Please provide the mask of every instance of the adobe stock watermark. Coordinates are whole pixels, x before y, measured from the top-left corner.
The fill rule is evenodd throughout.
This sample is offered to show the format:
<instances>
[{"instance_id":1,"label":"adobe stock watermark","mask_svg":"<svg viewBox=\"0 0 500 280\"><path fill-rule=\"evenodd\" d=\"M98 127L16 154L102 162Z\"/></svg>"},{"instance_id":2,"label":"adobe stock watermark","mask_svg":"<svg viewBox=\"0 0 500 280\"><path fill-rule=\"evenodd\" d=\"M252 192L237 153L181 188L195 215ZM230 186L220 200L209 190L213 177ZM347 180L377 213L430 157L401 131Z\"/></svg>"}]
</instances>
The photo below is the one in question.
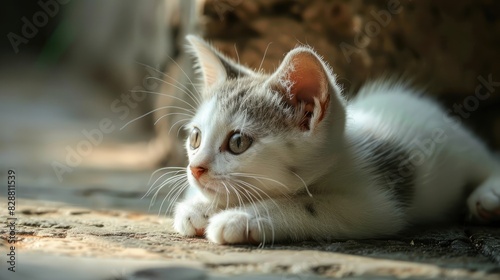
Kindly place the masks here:
<instances>
[{"instance_id":1,"label":"adobe stock watermark","mask_svg":"<svg viewBox=\"0 0 500 280\"><path fill-rule=\"evenodd\" d=\"M70 0L40 0L37 2L40 10L34 13L31 18L24 16L20 19L23 24L19 33L11 32L7 33L7 37L14 51L17 55L19 52L19 46L22 44L29 44L29 39L33 39L38 33L40 29L44 27L48 24L50 19L56 16L61 10L61 6L66 4L70 2Z\"/></svg>"},{"instance_id":2,"label":"adobe stock watermark","mask_svg":"<svg viewBox=\"0 0 500 280\"><path fill-rule=\"evenodd\" d=\"M446 122L451 124L454 128L458 128L461 123L461 119L467 119L470 117L472 112L476 111L479 107L481 102L489 98L491 94L495 92L495 88L500 86L500 81L494 81L491 73L485 78L479 75L477 79L479 83L476 87L473 95L470 95L463 99L462 103L455 103L452 108L447 111L448 114L445 119Z\"/></svg>"},{"instance_id":3,"label":"adobe stock watermark","mask_svg":"<svg viewBox=\"0 0 500 280\"><path fill-rule=\"evenodd\" d=\"M102 118L99 122L96 128L90 130L84 129L80 132L84 138L74 145L66 145L65 152L64 162L53 160L51 164L53 170L60 183L66 173L70 173L82 163L83 159L91 154L94 148L102 143L106 135L112 133L117 129L117 125L109 118ZM140 102L144 101L148 95L145 89L150 90L158 89L159 83L149 78L160 72L154 68L146 66L147 75L143 80L142 85L134 87L130 92L121 94L119 98L115 99L110 105L110 111L118 115L118 119L122 121L128 118L132 109L136 108Z\"/></svg>"},{"instance_id":4,"label":"adobe stock watermark","mask_svg":"<svg viewBox=\"0 0 500 280\"><path fill-rule=\"evenodd\" d=\"M415 139L409 144L412 148L409 152L408 156L404 158L398 158L399 162L396 172L386 175L386 182L391 186L395 186L400 183L403 183L407 178L411 177L416 169L425 163L427 159L431 158L440 144L445 144L449 137L446 132L445 128L439 127L435 127L429 137L424 139ZM451 126L452 129L461 129L461 124L463 119L468 119L479 107L481 102L487 100L500 84L500 80L495 82L491 73L486 78L482 76L476 77L479 83L476 87L474 93L464 98L461 103L457 103L453 104L452 109L447 110L443 116L443 121Z\"/></svg>"},{"instance_id":5,"label":"adobe stock watermark","mask_svg":"<svg viewBox=\"0 0 500 280\"><path fill-rule=\"evenodd\" d=\"M339 46L348 63L351 63L351 57L354 53L359 52L369 44L369 38L373 38L379 35L382 29L383 28L387 27L392 19L392 16L400 13L403 9L399 0L388 0L385 10L376 11L371 9L370 14L373 16L374 20L369 21L365 24L361 32L356 35L353 40L354 46L345 42L341 42Z\"/></svg>"}]
</instances>

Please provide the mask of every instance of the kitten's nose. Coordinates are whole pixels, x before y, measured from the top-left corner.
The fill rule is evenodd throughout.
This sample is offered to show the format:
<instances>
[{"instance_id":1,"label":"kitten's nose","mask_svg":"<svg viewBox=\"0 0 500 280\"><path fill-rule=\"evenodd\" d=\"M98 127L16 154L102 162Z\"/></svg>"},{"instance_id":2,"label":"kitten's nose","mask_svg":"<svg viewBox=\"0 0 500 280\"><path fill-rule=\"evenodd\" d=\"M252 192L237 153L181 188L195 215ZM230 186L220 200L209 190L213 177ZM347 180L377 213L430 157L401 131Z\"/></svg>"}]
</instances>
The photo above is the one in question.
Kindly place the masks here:
<instances>
[{"instance_id":1,"label":"kitten's nose","mask_svg":"<svg viewBox=\"0 0 500 280\"><path fill-rule=\"evenodd\" d=\"M204 167L200 166L194 166L196 167L190 166L190 169L193 176L198 180L204 172L205 173L207 170L209 170Z\"/></svg>"}]
</instances>

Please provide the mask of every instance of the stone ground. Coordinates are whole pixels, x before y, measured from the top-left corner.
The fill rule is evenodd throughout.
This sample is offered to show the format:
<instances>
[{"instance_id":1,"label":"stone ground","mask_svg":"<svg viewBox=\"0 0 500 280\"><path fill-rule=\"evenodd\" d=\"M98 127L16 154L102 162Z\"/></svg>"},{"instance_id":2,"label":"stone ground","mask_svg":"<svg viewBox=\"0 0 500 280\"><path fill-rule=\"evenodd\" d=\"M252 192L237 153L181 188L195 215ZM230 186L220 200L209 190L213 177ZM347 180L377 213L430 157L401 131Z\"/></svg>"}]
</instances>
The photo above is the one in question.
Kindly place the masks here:
<instances>
[{"instance_id":1,"label":"stone ground","mask_svg":"<svg viewBox=\"0 0 500 280\"><path fill-rule=\"evenodd\" d=\"M346 277L350 279L365 279L376 276L385 279L419 277L443 279L500 279L500 228L452 226L437 229L416 231L402 235L399 239L385 240L362 240L332 241L327 243L313 242L303 242L295 244L276 244L262 248L251 246L222 246L212 244L201 238L183 238L176 234L171 227L172 218L133 211L108 209L96 210L85 207L78 207L56 202L48 202L26 199L18 199L16 213L16 235L19 240L16 244L16 271L13 275L5 265L8 246L5 239L8 232L4 227L0 231L4 240L0 249L2 253L2 268L0 275L4 279L67 279L69 273L77 279L134 279L140 274L145 279L175 279L173 275L190 275L187 279L204 279L200 275L214 279L224 278L230 275L260 277L264 279L316 279L322 277ZM7 210L2 209L0 218L5 221L8 217Z\"/></svg>"},{"instance_id":2,"label":"stone ground","mask_svg":"<svg viewBox=\"0 0 500 280\"><path fill-rule=\"evenodd\" d=\"M8 271L8 255L11 244L7 243L10 232L7 226L0 227L0 279L230 279L236 275L241 279L320 279L324 277L351 279L414 279L421 278L444 279L500 279L500 227L483 227L460 225L410 231L390 240L336 240L328 242L304 242L293 244L276 244L263 247L214 245L201 238L182 238L172 230L171 217L159 213L160 201L149 209L150 197L141 199L148 189L148 181L153 169L147 165L144 154L134 153L136 145L125 149L116 148L125 143L147 139L148 135L136 126L104 134L102 143L96 144L88 155L82 156L82 162L74 165L59 181L51 165L55 161L66 163L67 147L75 147L85 139L80 130L93 130L103 118L109 118L117 128L124 123L108 109L111 101L98 94L104 90L64 76L49 78L43 74L22 74L31 76L29 84L18 75L0 77L0 123L2 130L0 137L0 180L2 187L0 194L0 220L7 222L7 169L16 170L16 255L15 272Z\"/></svg>"}]
</instances>

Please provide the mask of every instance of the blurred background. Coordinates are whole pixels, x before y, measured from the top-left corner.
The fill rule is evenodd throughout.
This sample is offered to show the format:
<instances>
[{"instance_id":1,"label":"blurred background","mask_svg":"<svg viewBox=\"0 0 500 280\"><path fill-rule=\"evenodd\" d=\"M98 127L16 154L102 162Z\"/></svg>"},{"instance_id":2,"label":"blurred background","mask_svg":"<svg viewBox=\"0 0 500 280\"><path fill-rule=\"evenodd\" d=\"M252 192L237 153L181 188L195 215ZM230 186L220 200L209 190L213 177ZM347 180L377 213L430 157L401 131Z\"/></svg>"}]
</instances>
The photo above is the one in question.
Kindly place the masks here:
<instances>
[{"instance_id":1,"label":"blurred background","mask_svg":"<svg viewBox=\"0 0 500 280\"><path fill-rule=\"evenodd\" d=\"M201 1L159 0L138 1L130 0L42 0L38 1L7 1L2 10L0 57L0 153L1 177L5 179L7 169L14 168L18 175L18 197L61 202L97 208L125 208L148 212L149 199L140 199L149 187L148 181L153 171L165 165L183 166L185 160L178 134L179 118L162 116L167 114L165 106L179 106L177 98L186 99L183 90L193 90L191 81L196 81L191 67L192 61L183 52L185 34L199 34L225 53L252 68L273 71L288 50L299 44L310 44L329 62L348 96L352 96L365 81L386 75L394 75L408 79L423 87L442 104L451 115L471 128L494 150L500 150L500 2L492 0L431 1L389 0L288 0L207 0Z\"/></svg>"}]
</instances>

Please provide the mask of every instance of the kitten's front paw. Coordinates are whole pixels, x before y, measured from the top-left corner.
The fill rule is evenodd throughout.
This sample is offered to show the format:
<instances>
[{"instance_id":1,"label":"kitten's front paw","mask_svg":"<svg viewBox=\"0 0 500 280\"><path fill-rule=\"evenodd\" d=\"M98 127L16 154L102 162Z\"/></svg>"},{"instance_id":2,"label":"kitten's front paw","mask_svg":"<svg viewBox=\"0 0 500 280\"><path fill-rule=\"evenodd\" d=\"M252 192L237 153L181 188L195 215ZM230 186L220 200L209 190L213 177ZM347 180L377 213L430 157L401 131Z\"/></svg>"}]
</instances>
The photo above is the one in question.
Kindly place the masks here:
<instances>
[{"instance_id":1,"label":"kitten's front paw","mask_svg":"<svg viewBox=\"0 0 500 280\"><path fill-rule=\"evenodd\" d=\"M268 219L262 218L258 218L242 210L226 210L214 216L210 219L209 224L206 231L206 235L209 240L215 243L222 244L235 244L248 243L257 244L261 243L266 236L266 231L269 235L268 231L270 223ZM271 236L266 237L271 239Z\"/></svg>"},{"instance_id":2,"label":"kitten's front paw","mask_svg":"<svg viewBox=\"0 0 500 280\"><path fill-rule=\"evenodd\" d=\"M199 201L194 201L192 200L179 203L176 208L174 218L174 229L182 235L187 236L203 236L208 223L209 218L214 214L214 210L210 208L208 203L206 203Z\"/></svg>"},{"instance_id":3,"label":"kitten's front paw","mask_svg":"<svg viewBox=\"0 0 500 280\"><path fill-rule=\"evenodd\" d=\"M489 180L473 192L471 196L468 201L470 212L478 219L483 222L500 221L500 179L497 178Z\"/></svg>"}]
</instances>

